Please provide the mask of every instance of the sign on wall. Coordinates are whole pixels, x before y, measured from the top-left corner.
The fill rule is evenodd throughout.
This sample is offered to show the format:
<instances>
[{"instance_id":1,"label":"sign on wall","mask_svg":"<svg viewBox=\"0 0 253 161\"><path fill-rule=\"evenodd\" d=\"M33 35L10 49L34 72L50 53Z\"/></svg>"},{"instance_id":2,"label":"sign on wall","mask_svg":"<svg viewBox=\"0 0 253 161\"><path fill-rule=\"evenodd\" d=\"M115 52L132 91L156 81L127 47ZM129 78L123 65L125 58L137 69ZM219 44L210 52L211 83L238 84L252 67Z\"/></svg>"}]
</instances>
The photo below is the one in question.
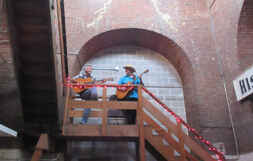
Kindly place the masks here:
<instances>
[{"instance_id":1,"label":"sign on wall","mask_svg":"<svg viewBox=\"0 0 253 161\"><path fill-rule=\"evenodd\" d=\"M236 95L238 101L243 100L241 99L245 98L253 93L253 66L247 70L242 74L236 78L233 82L234 87Z\"/></svg>"}]
</instances>

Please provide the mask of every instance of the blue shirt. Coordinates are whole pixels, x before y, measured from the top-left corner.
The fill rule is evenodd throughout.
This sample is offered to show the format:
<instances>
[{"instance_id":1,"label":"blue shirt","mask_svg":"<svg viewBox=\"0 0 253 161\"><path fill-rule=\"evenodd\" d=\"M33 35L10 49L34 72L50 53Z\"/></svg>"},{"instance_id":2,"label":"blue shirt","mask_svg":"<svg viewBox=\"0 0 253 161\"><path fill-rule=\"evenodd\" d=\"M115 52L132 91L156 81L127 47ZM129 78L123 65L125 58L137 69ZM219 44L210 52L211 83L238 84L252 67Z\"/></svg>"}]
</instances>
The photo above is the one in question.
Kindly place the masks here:
<instances>
[{"instance_id":1,"label":"blue shirt","mask_svg":"<svg viewBox=\"0 0 253 161\"><path fill-rule=\"evenodd\" d=\"M130 82L133 84L140 84L140 82L141 82L139 77L137 75L135 81L134 78L130 76L126 75L122 77L121 77L119 81L118 82L119 85L126 84ZM134 98L138 99L138 92L137 88L135 88L129 93L128 98Z\"/></svg>"}]
</instances>

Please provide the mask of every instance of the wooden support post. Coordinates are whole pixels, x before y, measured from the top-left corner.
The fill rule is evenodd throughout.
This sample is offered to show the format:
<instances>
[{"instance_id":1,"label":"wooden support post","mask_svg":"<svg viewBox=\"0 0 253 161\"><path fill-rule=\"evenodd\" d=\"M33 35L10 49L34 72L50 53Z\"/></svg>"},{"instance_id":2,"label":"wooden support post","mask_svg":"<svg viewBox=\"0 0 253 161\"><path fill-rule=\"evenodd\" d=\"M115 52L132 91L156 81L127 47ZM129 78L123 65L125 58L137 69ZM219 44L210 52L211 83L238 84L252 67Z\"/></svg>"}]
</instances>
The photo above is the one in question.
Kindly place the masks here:
<instances>
[{"instance_id":1,"label":"wooden support post","mask_svg":"<svg viewBox=\"0 0 253 161\"><path fill-rule=\"evenodd\" d=\"M139 140L138 140L136 141L135 142L135 149L136 157L136 161L140 161L140 157L139 146Z\"/></svg>"},{"instance_id":2,"label":"wooden support post","mask_svg":"<svg viewBox=\"0 0 253 161\"><path fill-rule=\"evenodd\" d=\"M103 94L102 98L103 104L103 109L102 124L102 135L105 136L107 135L107 124L108 120L107 122L108 118L107 120L108 111L108 107L106 105L106 88L103 88Z\"/></svg>"},{"instance_id":3,"label":"wooden support post","mask_svg":"<svg viewBox=\"0 0 253 161\"><path fill-rule=\"evenodd\" d=\"M65 83L64 81L66 77L66 75L65 66L68 64L65 64L64 55L64 51L65 53L64 48L63 33L62 25L62 21L61 10L60 0L57 0L57 15L59 35L60 44L61 56L61 60L62 76L62 82Z\"/></svg>"},{"instance_id":4,"label":"wooden support post","mask_svg":"<svg viewBox=\"0 0 253 161\"><path fill-rule=\"evenodd\" d=\"M142 85L138 86L138 108L137 112L138 116L139 132L139 147L140 157L140 161L144 161L146 160L145 157L145 145L144 130L143 113L144 112L142 108L143 101L142 94L142 86L140 86Z\"/></svg>"},{"instance_id":5,"label":"wooden support post","mask_svg":"<svg viewBox=\"0 0 253 161\"><path fill-rule=\"evenodd\" d=\"M39 161L42 154L42 151L44 150L40 149L36 149L34 153L33 154L31 161Z\"/></svg>"},{"instance_id":6,"label":"wooden support post","mask_svg":"<svg viewBox=\"0 0 253 161\"><path fill-rule=\"evenodd\" d=\"M47 150L49 149L48 140L48 135L46 134L41 134L41 135L35 149L35 153L34 151L31 161L39 161L41 156L43 152L43 150Z\"/></svg>"},{"instance_id":7,"label":"wooden support post","mask_svg":"<svg viewBox=\"0 0 253 161\"><path fill-rule=\"evenodd\" d=\"M180 149L179 154L180 152L180 160L185 161L186 161L186 155L184 147L184 140L183 135L182 126L181 122L177 122L177 136L179 140L179 145Z\"/></svg>"},{"instance_id":8,"label":"wooden support post","mask_svg":"<svg viewBox=\"0 0 253 161\"><path fill-rule=\"evenodd\" d=\"M67 118L68 120L67 116L68 118L69 106L70 108L69 103L70 100L71 102L69 95L70 97L70 87L67 87L67 89L66 98L64 99L66 99L64 109L64 117L63 121L62 134L63 136L65 133L64 125L65 127L68 121Z\"/></svg>"},{"instance_id":9,"label":"wooden support post","mask_svg":"<svg viewBox=\"0 0 253 161\"><path fill-rule=\"evenodd\" d=\"M64 140L64 161L71 161L72 159L73 154L72 153L72 141Z\"/></svg>"}]
</instances>

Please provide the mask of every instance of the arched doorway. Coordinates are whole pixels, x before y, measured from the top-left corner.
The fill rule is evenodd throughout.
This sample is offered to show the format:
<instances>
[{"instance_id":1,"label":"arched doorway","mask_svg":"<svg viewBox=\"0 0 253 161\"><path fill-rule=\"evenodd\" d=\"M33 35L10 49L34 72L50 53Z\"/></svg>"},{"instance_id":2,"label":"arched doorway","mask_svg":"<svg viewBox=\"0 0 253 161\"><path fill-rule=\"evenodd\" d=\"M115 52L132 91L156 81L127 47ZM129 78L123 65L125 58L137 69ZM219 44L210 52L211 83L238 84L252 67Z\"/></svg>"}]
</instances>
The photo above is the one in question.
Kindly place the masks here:
<instances>
[{"instance_id":1,"label":"arched doorway","mask_svg":"<svg viewBox=\"0 0 253 161\"><path fill-rule=\"evenodd\" d=\"M174 67L182 81L182 88L185 95L184 100L186 108L186 114L187 122L191 124L195 128L197 128L199 120L198 119L197 106L194 106L196 103L194 91L195 85L193 69L192 65L187 56L180 46L168 38L160 34L155 32L142 29L130 28L121 29L113 30L99 34L91 39L85 44L84 44L79 53L72 68L72 73L77 74L80 70L83 64L87 63L91 59L99 55L99 51L115 46L126 45L132 45L142 47L146 49L150 49L163 56Z\"/></svg>"},{"instance_id":2,"label":"arched doorway","mask_svg":"<svg viewBox=\"0 0 253 161\"><path fill-rule=\"evenodd\" d=\"M125 74L123 67L124 65L129 64L133 65L136 69L138 75L146 69L150 69L148 73L143 75L143 80L145 87L149 90L164 103L182 118L186 120L184 100L182 85L181 80L176 70L172 64L163 56L156 52L152 50L132 45L122 45L114 47L108 48L100 51L93 57L86 62L86 64L90 64L94 66L94 74L99 80L105 78L109 77L113 77L114 79L113 83L117 83L121 76ZM109 95L115 94L115 89L111 88L107 89ZM119 71L101 70L102 69L107 69L114 68L119 67ZM99 90L99 95L102 95L102 89ZM152 100L147 95L146 98ZM168 115L168 112L165 113Z\"/></svg>"},{"instance_id":3,"label":"arched doorway","mask_svg":"<svg viewBox=\"0 0 253 161\"><path fill-rule=\"evenodd\" d=\"M95 70L94 73L98 79L110 76L114 77L115 81L114 84L124 73L122 67L126 64L131 64L135 66L137 70L137 73L141 73L144 69L149 68L151 72L143 76L143 78L145 85L151 91L165 104L189 123L194 123L197 119L198 113L189 111L194 111L196 101L194 101L194 91L195 83L193 73L192 65L184 51L176 43L164 36L155 32L141 29L132 28L124 29L113 30L97 35L84 44L74 62L71 73L73 75L78 73L84 64L91 64L98 68L113 68L117 65L121 71L117 73L112 71L105 71ZM119 149L119 147L125 147L121 149L128 151L130 150L124 149L132 145L117 144L113 143L108 145L103 145L107 151L114 151L113 147ZM82 143L75 143L76 147L82 146ZM112 94L116 91L106 90ZM155 85L155 89L151 87Z\"/></svg>"}]
</instances>

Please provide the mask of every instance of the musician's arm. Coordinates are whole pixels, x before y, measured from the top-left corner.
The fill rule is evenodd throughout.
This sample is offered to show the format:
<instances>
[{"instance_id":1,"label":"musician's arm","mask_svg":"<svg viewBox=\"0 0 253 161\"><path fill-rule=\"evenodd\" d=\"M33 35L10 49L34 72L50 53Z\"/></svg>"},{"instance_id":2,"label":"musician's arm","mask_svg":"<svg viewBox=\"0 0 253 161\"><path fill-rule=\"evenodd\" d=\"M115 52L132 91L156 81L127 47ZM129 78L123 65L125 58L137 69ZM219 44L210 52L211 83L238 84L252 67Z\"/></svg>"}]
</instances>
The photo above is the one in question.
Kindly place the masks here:
<instances>
[{"instance_id":1,"label":"musician's arm","mask_svg":"<svg viewBox=\"0 0 253 161\"><path fill-rule=\"evenodd\" d=\"M144 84L142 78L140 78L140 84L144 86Z\"/></svg>"},{"instance_id":2,"label":"musician's arm","mask_svg":"<svg viewBox=\"0 0 253 161\"><path fill-rule=\"evenodd\" d=\"M124 81L124 77L121 77L119 81L118 80L118 85L122 85L125 84ZM128 88L124 87L118 87L118 89L122 90L126 90Z\"/></svg>"},{"instance_id":3,"label":"musician's arm","mask_svg":"<svg viewBox=\"0 0 253 161\"><path fill-rule=\"evenodd\" d=\"M82 78L82 76L83 75L79 74L77 75L73 77L72 76L72 80L74 80L78 78Z\"/></svg>"},{"instance_id":4,"label":"musician's arm","mask_svg":"<svg viewBox=\"0 0 253 161\"><path fill-rule=\"evenodd\" d=\"M71 79L71 83L76 83L78 82L73 79Z\"/></svg>"},{"instance_id":5,"label":"musician's arm","mask_svg":"<svg viewBox=\"0 0 253 161\"><path fill-rule=\"evenodd\" d=\"M124 84L123 80L124 78L122 76L118 82L119 86L120 85Z\"/></svg>"},{"instance_id":6,"label":"musician's arm","mask_svg":"<svg viewBox=\"0 0 253 161\"><path fill-rule=\"evenodd\" d=\"M137 76L136 77L134 84L141 84L141 78Z\"/></svg>"}]
</instances>

